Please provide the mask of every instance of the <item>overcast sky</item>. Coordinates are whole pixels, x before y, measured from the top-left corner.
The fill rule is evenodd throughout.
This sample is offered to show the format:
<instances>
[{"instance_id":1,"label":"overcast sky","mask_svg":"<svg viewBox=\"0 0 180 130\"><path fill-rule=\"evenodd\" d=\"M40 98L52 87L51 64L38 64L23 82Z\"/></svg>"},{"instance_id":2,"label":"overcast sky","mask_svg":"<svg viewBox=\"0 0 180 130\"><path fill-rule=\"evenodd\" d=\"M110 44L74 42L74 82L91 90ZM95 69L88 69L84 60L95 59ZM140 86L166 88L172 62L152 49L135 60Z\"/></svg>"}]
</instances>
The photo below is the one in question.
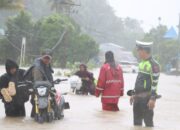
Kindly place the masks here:
<instances>
[{"instance_id":1,"label":"overcast sky","mask_svg":"<svg viewBox=\"0 0 180 130\"><path fill-rule=\"evenodd\" d=\"M143 21L142 27L147 31L151 28L157 26L159 22L158 21L158 17L160 17L162 18L161 23L167 25L168 27L172 26L176 27L178 24L180 9L180 0L108 0L110 4L114 9L115 12L117 16L124 17L130 17L135 18L141 21Z\"/></svg>"}]
</instances>

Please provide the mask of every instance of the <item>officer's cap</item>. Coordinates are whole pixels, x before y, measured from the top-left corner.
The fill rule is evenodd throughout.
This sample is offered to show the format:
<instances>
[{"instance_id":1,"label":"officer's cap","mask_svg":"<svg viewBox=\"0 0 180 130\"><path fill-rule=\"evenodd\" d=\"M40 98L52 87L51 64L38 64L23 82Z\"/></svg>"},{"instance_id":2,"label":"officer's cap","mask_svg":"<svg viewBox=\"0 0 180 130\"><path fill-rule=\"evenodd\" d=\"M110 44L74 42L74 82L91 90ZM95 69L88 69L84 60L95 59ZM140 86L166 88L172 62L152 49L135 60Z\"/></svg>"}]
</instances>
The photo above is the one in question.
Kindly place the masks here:
<instances>
[{"instance_id":1,"label":"officer's cap","mask_svg":"<svg viewBox=\"0 0 180 130\"><path fill-rule=\"evenodd\" d=\"M151 48L153 44L153 42L144 42L136 40L136 47L139 49L151 49Z\"/></svg>"}]
</instances>

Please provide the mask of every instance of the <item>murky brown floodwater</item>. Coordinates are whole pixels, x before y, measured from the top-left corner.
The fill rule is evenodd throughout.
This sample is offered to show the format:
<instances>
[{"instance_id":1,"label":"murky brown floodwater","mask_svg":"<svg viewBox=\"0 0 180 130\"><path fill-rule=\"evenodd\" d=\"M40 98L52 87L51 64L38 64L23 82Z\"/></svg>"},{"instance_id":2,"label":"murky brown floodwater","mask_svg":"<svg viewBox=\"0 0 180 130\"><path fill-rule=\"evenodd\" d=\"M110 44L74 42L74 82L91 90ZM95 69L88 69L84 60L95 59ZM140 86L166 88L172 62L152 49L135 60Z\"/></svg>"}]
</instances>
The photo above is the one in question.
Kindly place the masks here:
<instances>
[{"instance_id":1,"label":"murky brown floodwater","mask_svg":"<svg viewBox=\"0 0 180 130\"><path fill-rule=\"evenodd\" d=\"M101 107L100 98L98 99L92 96L79 96L71 94L65 96L67 101L70 101L71 109L65 111L65 119L51 123L39 124L35 122L29 117L31 108L31 106L28 102L26 105L27 111L27 118L5 118L4 113L4 108L2 103L0 103L0 129L3 130L44 130L179 130L180 128L179 121L180 123L180 114L179 110L180 106L180 82L179 77L171 76L166 76L162 74L161 77L159 87L159 93L163 95L163 98L157 101L157 105L155 111L155 128L148 128L134 127L132 123L133 122L132 117L132 108L129 104L129 98L126 96L121 99L119 104L120 112L105 112L101 111ZM133 87L135 82L136 74L125 74L126 90Z\"/></svg>"}]
</instances>

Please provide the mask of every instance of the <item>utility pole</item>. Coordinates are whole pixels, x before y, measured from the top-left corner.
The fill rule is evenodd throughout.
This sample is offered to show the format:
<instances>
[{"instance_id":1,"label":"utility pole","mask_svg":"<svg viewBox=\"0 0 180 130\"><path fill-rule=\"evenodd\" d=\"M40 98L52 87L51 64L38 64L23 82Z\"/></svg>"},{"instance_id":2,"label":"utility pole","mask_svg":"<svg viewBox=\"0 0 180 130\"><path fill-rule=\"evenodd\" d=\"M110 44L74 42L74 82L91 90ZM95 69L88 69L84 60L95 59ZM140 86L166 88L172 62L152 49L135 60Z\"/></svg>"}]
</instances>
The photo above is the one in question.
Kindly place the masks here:
<instances>
[{"instance_id":1,"label":"utility pole","mask_svg":"<svg viewBox=\"0 0 180 130\"><path fill-rule=\"evenodd\" d=\"M177 41L178 45L178 55L177 66L177 70L179 73L180 67L180 12L179 14L179 19L178 32L178 37Z\"/></svg>"},{"instance_id":2,"label":"utility pole","mask_svg":"<svg viewBox=\"0 0 180 130\"><path fill-rule=\"evenodd\" d=\"M26 38L24 36L22 39L21 51L20 60L20 66L23 67L21 66L25 64L25 59L26 45Z\"/></svg>"},{"instance_id":3,"label":"utility pole","mask_svg":"<svg viewBox=\"0 0 180 130\"><path fill-rule=\"evenodd\" d=\"M160 60L160 37L157 38L158 50L158 60ZM160 17L158 17L158 28L162 27L161 26L161 22L162 18Z\"/></svg>"},{"instance_id":4,"label":"utility pole","mask_svg":"<svg viewBox=\"0 0 180 130\"><path fill-rule=\"evenodd\" d=\"M158 21L160 23L158 23L160 27L161 23L161 19L162 21L161 17L158 17Z\"/></svg>"},{"instance_id":5,"label":"utility pole","mask_svg":"<svg viewBox=\"0 0 180 130\"><path fill-rule=\"evenodd\" d=\"M178 31L179 31L178 34L178 41L180 44L180 12L179 14L179 20Z\"/></svg>"}]
</instances>

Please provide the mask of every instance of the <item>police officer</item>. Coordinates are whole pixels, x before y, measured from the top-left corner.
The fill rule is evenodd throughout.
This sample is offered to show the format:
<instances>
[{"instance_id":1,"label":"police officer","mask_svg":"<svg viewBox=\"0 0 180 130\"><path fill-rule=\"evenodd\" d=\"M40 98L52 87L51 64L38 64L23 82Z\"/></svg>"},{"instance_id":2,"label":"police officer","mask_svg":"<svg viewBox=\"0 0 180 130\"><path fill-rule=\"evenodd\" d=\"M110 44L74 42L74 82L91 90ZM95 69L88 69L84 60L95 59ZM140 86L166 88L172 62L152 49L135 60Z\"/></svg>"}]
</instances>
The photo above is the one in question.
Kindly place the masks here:
<instances>
[{"instance_id":1,"label":"police officer","mask_svg":"<svg viewBox=\"0 0 180 130\"><path fill-rule=\"evenodd\" d=\"M133 104L134 124L136 126L142 126L143 121L143 119L146 126L147 127L153 127L154 125L153 120L154 112L153 110L155 106L157 95L157 87L160 74L160 66L157 61L156 61L152 58L151 51L151 47L153 43L151 43L136 41L136 44L138 55L141 60L141 61L139 64L139 72L136 81L134 90L134 94L135 95L131 96L130 101L131 105Z\"/></svg>"}]
</instances>

